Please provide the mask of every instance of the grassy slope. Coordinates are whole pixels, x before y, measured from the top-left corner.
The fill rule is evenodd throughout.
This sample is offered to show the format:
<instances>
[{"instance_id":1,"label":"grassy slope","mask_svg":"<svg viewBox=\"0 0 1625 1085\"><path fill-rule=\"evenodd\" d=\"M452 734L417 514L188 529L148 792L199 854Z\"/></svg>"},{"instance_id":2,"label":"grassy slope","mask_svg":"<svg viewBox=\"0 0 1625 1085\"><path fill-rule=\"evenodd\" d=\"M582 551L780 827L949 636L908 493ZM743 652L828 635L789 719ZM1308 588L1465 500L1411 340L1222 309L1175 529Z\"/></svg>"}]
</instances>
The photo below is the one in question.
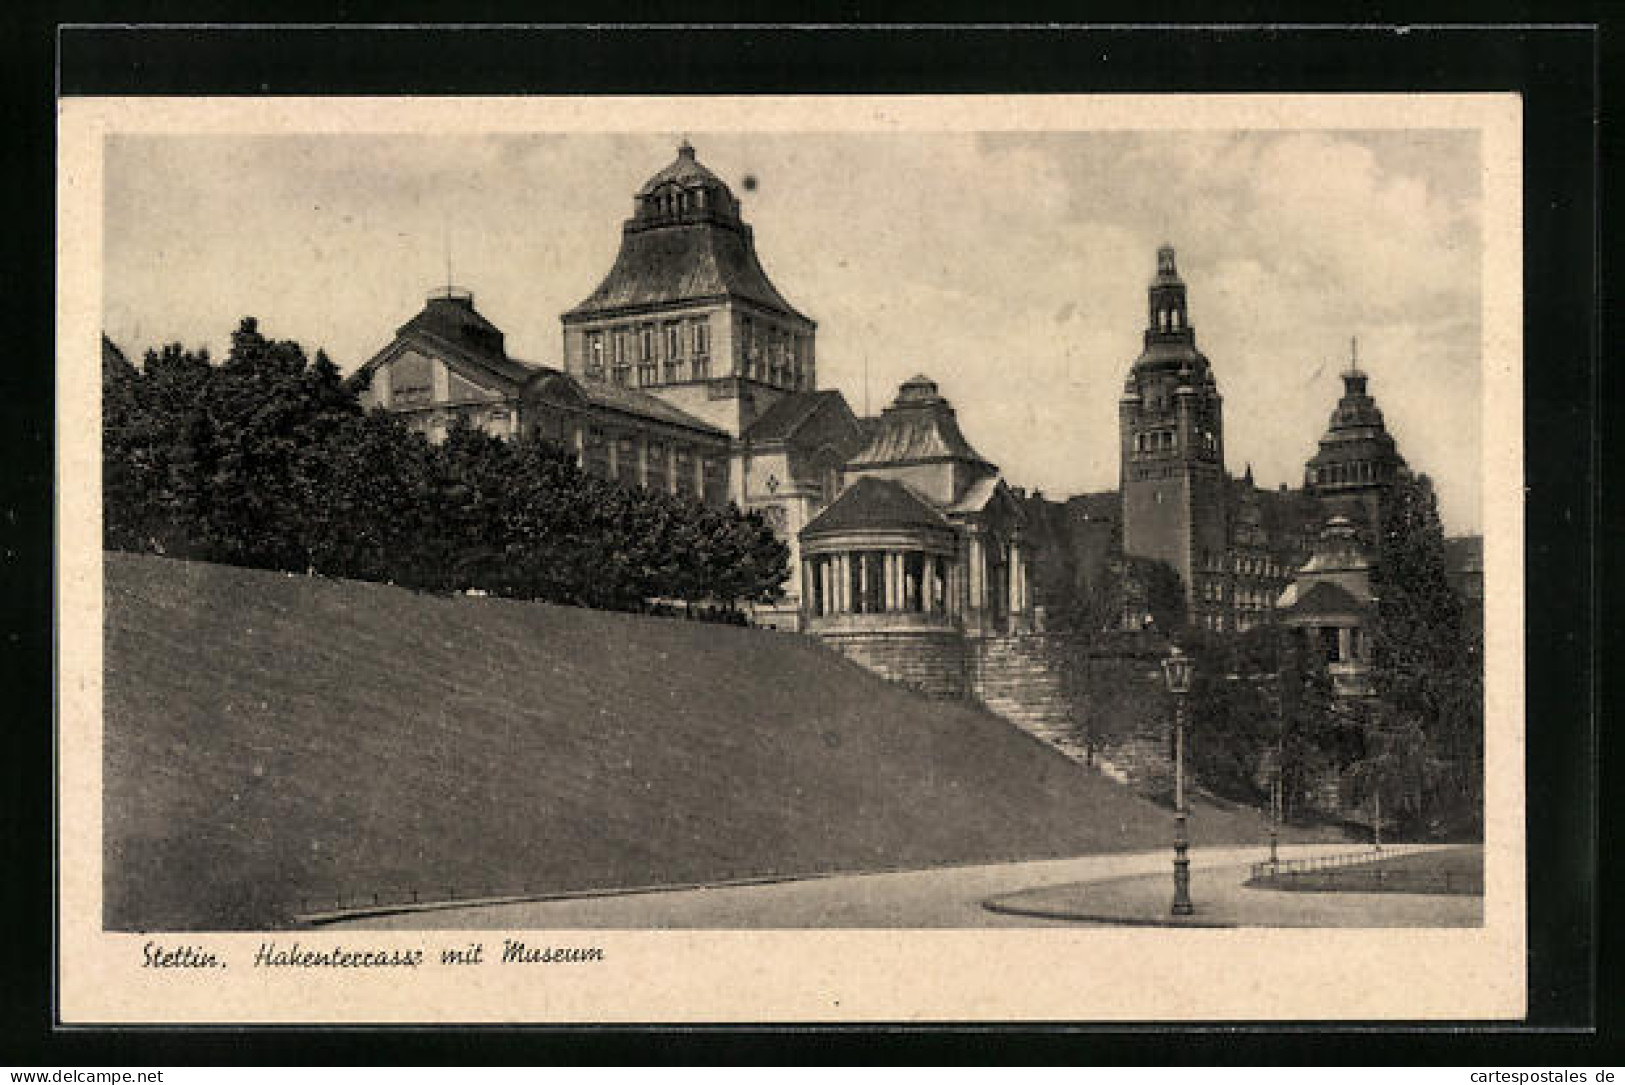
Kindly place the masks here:
<instances>
[{"instance_id":1,"label":"grassy slope","mask_svg":"<svg viewBox=\"0 0 1625 1085\"><path fill-rule=\"evenodd\" d=\"M105 921L111 929L234 928L282 923L305 895L458 887L533 892L1056 855L1164 845L1169 816L975 708L926 701L881 681L803 637L490 599L437 598L384 587L110 553L106 558ZM1259 839L1254 814L1198 809L1191 822L1196 844Z\"/></svg>"}]
</instances>

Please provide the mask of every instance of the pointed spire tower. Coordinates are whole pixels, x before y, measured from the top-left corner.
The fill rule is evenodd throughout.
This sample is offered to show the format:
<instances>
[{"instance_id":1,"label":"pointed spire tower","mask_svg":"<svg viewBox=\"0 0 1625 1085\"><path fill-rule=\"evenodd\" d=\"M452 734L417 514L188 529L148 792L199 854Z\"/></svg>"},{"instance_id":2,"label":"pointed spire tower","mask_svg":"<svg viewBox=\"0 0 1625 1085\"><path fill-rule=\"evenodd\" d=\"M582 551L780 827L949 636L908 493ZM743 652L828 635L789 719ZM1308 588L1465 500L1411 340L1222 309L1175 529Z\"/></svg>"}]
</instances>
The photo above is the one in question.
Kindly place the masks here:
<instances>
[{"instance_id":1,"label":"pointed spire tower","mask_svg":"<svg viewBox=\"0 0 1625 1085\"><path fill-rule=\"evenodd\" d=\"M1305 489L1321 501L1327 517L1340 516L1348 518L1367 541L1374 540L1379 529L1382 503L1406 465L1385 425L1384 415L1368 391L1368 375L1359 365L1357 338L1351 338L1349 366L1341 375L1345 390L1331 415L1325 435L1320 439L1318 451L1306 464Z\"/></svg>"},{"instance_id":2,"label":"pointed spire tower","mask_svg":"<svg viewBox=\"0 0 1625 1085\"><path fill-rule=\"evenodd\" d=\"M1204 580L1222 576L1226 543L1222 402L1208 359L1198 350L1189 316L1186 285L1178 272L1173 246L1163 245L1156 254L1156 272L1148 287L1148 320L1141 353L1131 367L1120 403L1122 534L1125 555L1165 562L1180 575L1191 616L1196 617L1204 602Z\"/></svg>"}]
</instances>

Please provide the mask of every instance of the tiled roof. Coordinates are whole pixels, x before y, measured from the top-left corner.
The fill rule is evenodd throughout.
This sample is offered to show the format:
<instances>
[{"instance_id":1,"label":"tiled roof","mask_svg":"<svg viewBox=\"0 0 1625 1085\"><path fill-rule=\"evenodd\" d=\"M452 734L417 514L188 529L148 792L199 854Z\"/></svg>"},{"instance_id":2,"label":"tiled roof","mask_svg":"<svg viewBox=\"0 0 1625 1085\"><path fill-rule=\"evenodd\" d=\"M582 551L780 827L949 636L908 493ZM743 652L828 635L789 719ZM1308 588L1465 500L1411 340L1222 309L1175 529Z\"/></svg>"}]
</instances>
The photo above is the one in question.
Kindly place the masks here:
<instances>
[{"instance_id":1,"label":"tiled roof","mask_svg":"<svg viewBox=\"0 0 1625 1085\"><path fill-rule=\"evenodd\" d=\"M936 386L925 378L915 378L905 384L893 404L884 411L867 444L850 462L854 467L948 459L964 460L992 467L969 444L960 430L954 412L945 399L936 394Z\"/></svg>"},{"instance_id":2,"label":"tiled roof","mask_svg":"<svg viewBox=\"0 0 1625 1085\"><path fill-rule=\"evenodd\" d=\"M1297 584L1289 585L1278 603L1278 616L1303 618L1360 616L1368 611L1371 604L1358 599L1346 589L1330 581L1319 581L1301 593Z\"/></svg>"},{"instance_id":3,"label":"tiled roof","mask_svg":"<svg viewBox=\"0 0 1625 1085\"><path fill-rule=\"evenodd\" d=\"M859 479L802 530L802 537L876 528L924 528L947 529L950 525L940 512L899 481L866 476Z\"/></svg>"},{"instance_id":4,"label":"tiled roof","mask_svg":"<svg viewBox=\"0 0 1625 1085\"><path fill-rule=\"evenodd\" d=\"M521 385L527 382L539 372L542 367L500 354L485 353L461 343L450 340L425 328L413 328L403 329L402 338L408 340L416 338L440 353L474 366L483 368L507 380Z\"/></svg>"},{"instance_id":5,"label":"tiled roof","mask_svg":"<svg viewBox=\"0 0 1625 1085\"><path fill-rule=\"evenodd\" d=\"M402 335L414 330L426 331L475 353L498 356L504 356L504 335L498 328L475 309L472 295L448 287L445 293L431 295L423 308L397 331Z\"/></svg>"},{"instance_id":6,"label":"tiled roof","mask_svg":"<svg viewBox=\"0 0 1625 1085\"><path fill-rule=\"evenodd\" d=\"M566 319L607 312L726 297L747 300L770 310L801 317L770 282L757 257L747 228L736 229L710 222L689 222L625 233L615 263L606 277L590 296L564 315Z\"/></svg>"},{"instance_id":7,"label":"tiled roof","mask_svg":"<svg viewBox=\"0 0 1625 1085\"><path fill-rule=\"evenodd\" d=\"M950 511L958 513L981 511L987 506L997 492L1001 480L998 475L988 475L972 482L961 496L951 507Z\"/></svg>"},{"instance_id":8,"label":"tiled roof","mask_svg":"<svg viewBox=\"0 0 1625 1085\"><path fill-rule=\"evenodd\" d=\"M727 433L647 392L592 378L578 378L565 374L572 385L587 401L597 406L652 419L726 438Z\"/></svg>"},{"instance_id":9,"label":"tiled roof","mask_svg":"<svg viewBox=\"0 0 1625 1085\"><path fill-rule=\"evenodd\" d=\"M781 398L749 425L740 437L744 442L765 442L786 440L794 436L816 413L821 406L832 398L840 398L841 393L834 390L796 392Z\"/></svg>"},{"instance_id":10,"label":"tiled roof","mask_svg":"<svg viewBox=\"0 0 1625 1085\"><path fill-rule=\"evenodd\" d=\"M495 375L511 383L521 385L529 381L538 371L539 367L506 356L503 332L475 310L471 294L449 294L430 296L422 310L398 329L396 343L416 341L440 355ZM390 345L368 365L374 364L384 357L395 344Z\"/></svg>"}]
</instances>

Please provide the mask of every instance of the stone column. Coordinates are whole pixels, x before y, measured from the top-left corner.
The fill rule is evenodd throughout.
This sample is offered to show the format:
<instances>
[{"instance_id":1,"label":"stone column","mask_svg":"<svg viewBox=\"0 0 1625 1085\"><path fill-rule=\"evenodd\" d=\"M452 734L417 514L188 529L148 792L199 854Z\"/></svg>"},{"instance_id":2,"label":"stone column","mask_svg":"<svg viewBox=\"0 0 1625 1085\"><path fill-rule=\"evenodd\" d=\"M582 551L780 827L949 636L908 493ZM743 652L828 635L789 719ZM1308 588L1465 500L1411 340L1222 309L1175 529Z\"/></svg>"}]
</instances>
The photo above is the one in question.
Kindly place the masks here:
<instances>
[{"instance_id":1,"label":"stone column","mask_svg":"<svg viewBox=\"0 0 1625 1085\"><path fill-rule=\"evenodd\" d=\"M1004 593L1007 599L1004 609L1008 610L1012 630L1016 625L1016 605L1019 601L1020 582L1016 562L1016 544L1012 543L1004 548L1004 561L1009 567L1004 570Z\"/></svg>"},{"instance_id":2,"label":"stone column","mask_svg":"<svg viewBox=\"0 0 1625 1085\"><path fill-rule=\"evenodd\" d=\"M896 583L896 554L887 550L883 555L884 587L884 609L889 612L898 609Z\"/></svg>"},{"instance_id":3,"label":"stone column","mask_svg":"<svg viewBox=\"0 0 1625 1085\"><path fill-rule=\"evenodd\" d=\"M705 466L706 460L704 450L696 448L694 462L694 473L695 491L697 499L703 503L706 498L705 473Z\"/></svg>"},{"instance_id":4,"label":"stone column","mask_svg":"<svg viewBox=\"0 0 1625 1085\"><path fill-rule=\"evenodd\" d=\"M619 481L619 434L615 431L611 430L606 432L607 448L607 468L609 480Z\"/></svg>"},{"instance_id":5,"label":"stone column","mask_svg":"<svg viewBox=\"0 0 1625 1085\"><path fill-rule=\"evenodd\" d=\"M1339 662L1352 662L1351 630L1345 627L1338 629L1338 650Z\"/></svg>"},{"instance_id":6,"label":"stone column","mask_svg":"<svg viewBox=\"0 0 1625 1085\"><path fill-rule=\"evenodd\" d=\"M870 562L867 553L858 551L855 555L859 580L855 611L859 611L867 607L869 594L868 583Z\"/></svg>"},{"instance_id":7,"label":"stone column","mask_svg":"<svg viewBox=\"0 0 1625 1085\"><path fill-rule=\"evenodd\" d=\"M647 436L640 432L636 439L635 457L636 456L635 478L638 485L644 487L648 487L648 443Z\"/></svg>"},{"instance_id":8,"label":"stone column","mask_svg":"<svg viewBox=\"0 0 1625 1085\"><path fill-rule=\"evenodd\" d=\"M979 536L974 534L969 537L968 578L968 592L967 608L972 614L986 610L988 602L986 597L985 582L986 570L983 541Z\"/></svg>"},{"instance_id":9,"label":"stone column","mask_svg":"<svg viewBox=\"0 0 1625 1085\"><path fill-rule=\"evenodd\" d=\"M585 467L585 428L578 422L574 427L572 437L573 446L577 460L579 466Z\"/></svg>"}]
</instances>

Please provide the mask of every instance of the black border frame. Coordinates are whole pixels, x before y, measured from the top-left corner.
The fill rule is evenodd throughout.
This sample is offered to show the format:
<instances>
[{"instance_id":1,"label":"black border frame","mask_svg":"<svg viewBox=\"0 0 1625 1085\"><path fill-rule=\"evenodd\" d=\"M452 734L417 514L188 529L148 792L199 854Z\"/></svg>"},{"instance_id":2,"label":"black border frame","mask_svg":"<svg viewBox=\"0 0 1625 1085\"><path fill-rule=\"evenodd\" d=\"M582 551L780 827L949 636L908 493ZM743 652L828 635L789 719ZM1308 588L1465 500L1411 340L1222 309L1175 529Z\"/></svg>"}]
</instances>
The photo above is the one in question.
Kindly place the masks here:
<instances>
[{"instance_id":1,"label":"black border frame","mask_svg":"<svg viewBox=\"0 0 1625 1085\"><path fill-rule=\"evenodd\" d=\"M1598 109L1605 38L1597 27L1162 26L1158 27L824 26L455 28L61 26L60 15L5 34L12 145L22 151L8 177L17 268L26 268L4 295L14 351L0 371L0 421L9 467L1 476L7 610L0 662L12 723L5 734L6 833L0 834L7 940L0 944L0 1060L15 1065L480 1063L587 1062L1237 1062L1236 1024L1206 1028L1043 1025L639 1028L583 1027L54 1028L51 945L54 875L52 738L53 331L54 285L54 90L66 94L971 93L1511 90L1524 95L1528 709L1530 1013L1526 1024L1267 1026L1247 1036L1241 1061L1290 1063L1466 1061L1548 1061L1606 1057L1584 1033L1597 1023L1597 853L1597 516L1622 517L1598 498L1600 415L1599 358ZM98 5L78 18L109 20L112 5Z\"/></svg>"}]
</instances>

